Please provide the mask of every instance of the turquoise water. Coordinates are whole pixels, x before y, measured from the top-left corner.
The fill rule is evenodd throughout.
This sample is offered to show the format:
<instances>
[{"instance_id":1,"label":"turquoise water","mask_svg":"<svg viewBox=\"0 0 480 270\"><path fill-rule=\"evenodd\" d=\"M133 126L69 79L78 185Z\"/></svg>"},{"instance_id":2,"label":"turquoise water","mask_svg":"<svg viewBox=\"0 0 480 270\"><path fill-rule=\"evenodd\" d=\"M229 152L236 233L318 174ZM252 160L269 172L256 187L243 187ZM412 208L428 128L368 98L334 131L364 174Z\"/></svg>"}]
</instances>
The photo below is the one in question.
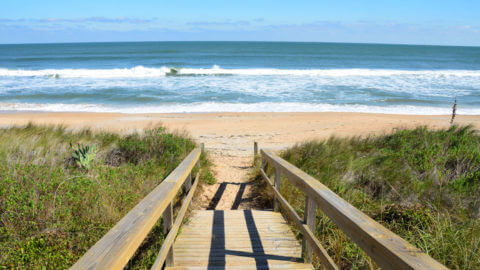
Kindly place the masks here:
<instances>
[{"instance_id":1,"label":"turquoise water","mask_svg":"<svg viewBox=\"0 0 480 270\"><path fill-rule=\"evenodd\" d=\"M64 44L0 45L0 111L80 111L141 113L148 112L205 112L228 111L331 111L430 114L449 114L455 96L458 100L458 112L462 114L480 114L480 47L460 47L325 43L216 42L144 42L140 43L88 43Z\"/></svg>"}]
</instances>

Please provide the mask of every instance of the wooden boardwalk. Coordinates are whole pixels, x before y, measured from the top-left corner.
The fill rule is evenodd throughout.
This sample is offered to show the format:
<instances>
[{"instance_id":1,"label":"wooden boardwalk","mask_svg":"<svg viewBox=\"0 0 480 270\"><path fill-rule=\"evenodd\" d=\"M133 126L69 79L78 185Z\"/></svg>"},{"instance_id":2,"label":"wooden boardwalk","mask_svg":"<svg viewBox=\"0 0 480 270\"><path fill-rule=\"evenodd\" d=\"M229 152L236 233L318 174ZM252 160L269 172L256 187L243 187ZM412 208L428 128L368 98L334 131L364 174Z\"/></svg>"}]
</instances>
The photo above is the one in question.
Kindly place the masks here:
<instances>
[{"instance_id":1,"label":"wooden boardwalk","mask_svg":"<svg viewBox=\"0 0 480 270\"><path fill-rule=\"evenodd\" d=\"M317 210L321 210L354 242L383 269L447 269L447 268L348 203L317 180L268 150L261 149L260 157L255 143L255 156L261 158L261 174L273 195L274 211L248 210L212 210L194 211L183 227L184 218L199 182L199 172L193 175L194 167L199 165L202 147L194 149L169 175L78 260L70 269L74 270L95 269L122 270L127 265L158 220L162 219L165 238L151 270L178 269L313 269L312 265L302 261L311 262L313 256L317 257L321 266L330 270L339 269L315 235ZM305 207L301 217L282 195L280 189L282 179L294 185L305 194ZM301 234L302 244L301 246L280 212L285 214ZM182 198L179 211L174 211L176 198ZM269 165L273 170L273 179L268 173Z\"/></svg>"},{"instance_id":2,"label":"wooden boardwalk","mask_svg":"<svg viewBox=\"0 0 480 270\"><path fill-rule=\"evenodd\" d=\"M168 267L165 269L313 269L312 265L302 263L301 246L283 217L280 213L271 211L241 210L206 210L204 211L194 211L190 219L177 237L174 247L174 257L175 267Z\"/></svg>"}]
</instances>

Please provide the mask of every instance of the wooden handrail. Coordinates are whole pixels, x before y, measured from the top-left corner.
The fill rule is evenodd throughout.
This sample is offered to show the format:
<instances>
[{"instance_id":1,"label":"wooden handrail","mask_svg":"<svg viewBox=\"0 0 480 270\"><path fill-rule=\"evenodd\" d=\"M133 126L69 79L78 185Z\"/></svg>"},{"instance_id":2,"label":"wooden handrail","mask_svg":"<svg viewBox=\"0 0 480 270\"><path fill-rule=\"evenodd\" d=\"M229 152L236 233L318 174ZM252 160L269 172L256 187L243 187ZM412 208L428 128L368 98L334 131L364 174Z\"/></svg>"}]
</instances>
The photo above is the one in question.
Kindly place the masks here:
<instances>
[{"instance_id":1,"label":"wooden handrail","mask_svg":"<svg viewBox=\"0 0 480 270\"><path fill-rule=\"evenodd\" d=\"M201 153L201 148L196 148L152 191L126 215L111 229L74 264L70 269L123 269L158 220L164 212L168 215L172 208L172 202L187 179L191 179L191 171L199 160Z\"/></svg>"},{"instance_id":2,"label":"wooden handrail","mask_svg":"<svg viewBox=\"0 0 480 270\"><path fill-rule=\"evenodd\" d=\"M365 214L344 200L320 182L270 151L261 149L263 167L267 162L275 168L275 177L279 182L282 174L295 186L305 193L308 201L313 200L324 213L353 241L381 267L385 269L447 269L446 267L418 249ZM324 265L330 268L337 267L329 265L329 257L325 256L324 249L320 246L314 247L320 243L313 237L309 226L296 215L292 215L293 208L288 203L280 194L279 183L273 184L262 167L262 174L269 186L274 189L274 194L278 202L293 219L298 228L303 232L307 240Z\"/></svg>"},{"instance_id":3,"label":"wooden handrail","mask_svg":"<svg viewBox=\"0 0 480 270\"><path fill-rule=\"evenodd\" d=\"M326 269L334 270L338 268L331 257L329 256L327 252L316 238L314 234L311 229L307 225L303 223L301 219L293 208L283 196L281 195L279 190L275 188L274 184L269 178L263 169L260 170L264 178L268 183L268 185L274 193L279 203L283 208L285 212L289 215L290 219L294 222L295 226L301 231L303 236L311 243L311 246L321 261L323 265Z\"/></svg>"},{"instance_id":4,"label":"wooden handrail","mask_svg":"<svg viewBox=\"0 0 480 270\"><path fill-rule=\"evenodd\" d=\"M183 203L181 208L178 213L174 223L171 229L166 236L161 248L151 269L154 270L161 270L167 258L168 254L172 247L180 227L183 221L184 216L193 197L195 191L198 184L199 173L196 174L195 180Z\"/></svg>"}]
</instances>

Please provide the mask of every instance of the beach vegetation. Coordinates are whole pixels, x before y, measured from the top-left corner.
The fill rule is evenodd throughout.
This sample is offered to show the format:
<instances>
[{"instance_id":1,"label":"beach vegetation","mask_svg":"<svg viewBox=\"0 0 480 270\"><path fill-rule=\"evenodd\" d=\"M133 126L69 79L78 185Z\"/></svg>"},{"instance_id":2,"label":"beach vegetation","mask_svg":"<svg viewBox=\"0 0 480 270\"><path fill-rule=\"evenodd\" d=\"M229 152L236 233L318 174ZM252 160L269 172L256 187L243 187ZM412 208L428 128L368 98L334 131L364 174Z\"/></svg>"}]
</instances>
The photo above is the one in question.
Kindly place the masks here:
<instances>
[{"instance_id":1,"label":"beach vegetation","mask_svg":"<svg viewBox=\"0 0 480 270\"><path fill-rule=\"evenodd\" d=\"M88 170L90 167L90 165L94 159L96 155L96 145L91 146L78 143L76 146L70 145L73 151L71 159L76 166L80 168Z\"/></svg>"},{"instance_id":2,"label":"beach vegetation","mask_svg":"<svg viewBox=\"0 0 480 270\"><path fill-rule=\"evenodd\" d=\"M212 185L216 183L216 179L215 178L210 170L206 170L202 172L203 176L202 178L206 184Z\"/></svg>"},{"instance_id":3,"label":"beach vegetation","mask_svg":"<svg viewBox=\"0 0 480 270\"><path fill-rule=\"evenodd\" d=\"M451 116L450 125L453 125L454 124L454 120L456 116L457 104L457 98L455 97L453 106L452 107L452 112Z\"/></svg>"},{"instance_id":4,"label":"beach vegetation","mask_svg":"<svg viewBox=\"0 0 480 270\"><path fill-rule=\"evenodd\" d=\"M64 269L69 267L77 260L131 209L167 176L186 156L197 145L187 134L176 132L169 132L161 126L126 135L121 135L108 132L96 132L88 129L76 130L69 130L61 126L39 126L30 124L26 126L0 129L0 269ZM127 267L132 269L147 268L153 263L164 237L161 228L160 219ZM202 175L208 175L210 163L203 154L201 160ZM78 142L72 147L71 142ZM213 181L207 177L207 181Z\"/></svg>"},{"instance_id":5,"label":"beach vegetation","mask_svg":"<svg viewBox=\"0 0 480 270\"><path fill-rule=\"evenodd\" d=\"M300 143L282 152L282 157L317 179L350 203L395 233L451 269L480 269L480 136L471 126L459 127L454 125L447 129L433 130L423 127L412 129L398 129L391 133L380 136L342 138L334 137L324 140L316 140ZM334 260L343 269L377 269L375 263L355 244L326 216L322 212L318 211L315 233ZM285 179L281 186L281 193L298 212L302 216L305 200L304 194Z\"/></svg>"}]
</instances>

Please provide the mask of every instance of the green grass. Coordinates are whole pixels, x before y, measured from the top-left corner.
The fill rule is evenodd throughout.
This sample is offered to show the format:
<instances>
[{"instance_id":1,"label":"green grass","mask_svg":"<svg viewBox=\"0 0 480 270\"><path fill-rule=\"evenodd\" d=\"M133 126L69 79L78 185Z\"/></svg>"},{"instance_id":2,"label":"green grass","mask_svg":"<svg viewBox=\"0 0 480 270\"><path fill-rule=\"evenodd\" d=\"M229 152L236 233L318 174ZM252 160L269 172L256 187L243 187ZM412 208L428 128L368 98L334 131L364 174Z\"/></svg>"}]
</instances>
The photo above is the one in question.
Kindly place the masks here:
<instances>
[{"instance_id":1,"label":"green grass","mask_svg":"<svg viewBox=\"0 0 480 270\"><path fill-rule=\"evenodd\" d=\"M454 127L435 131L422 127L411 130L400 129L392 134L374 137L332 138L322 141L311 141L299 144L283 152L281 156L322 182L343 198L391 230L440 262L453 269L480 269L480 136L470 127ZM343 268L367 269L376 267L374 263L325 216L319 212L317 220L316 234L336 262ZM304 203L304 194L284 180L280 191L301 215Z\"/></svg>"},{"instance_id":2,"label":"green grass","mask_svg":"<svg viewBox=\"0 0 480 270\"><path fill-rule=\"evenodd\" d=\"M196 145L186 134L169 133L164 128L160 127L124 136L103 132L93 132L89 130L69 131L62 127L28 125L24 127L14 127L0 130L0 269L20 268L33 269L37 268L58 269L68 268L78 259L134 206L172 171ZM160 220L129 265L131 268L148 268L153 262L163 239ZM95 152L87 160L89 166L79 166L72 158L73 150L70 144L96 146ZM202 154L202 166L208 175L209 161ZM214 181L207 176L209 182Z\"/></svg>"}]
</instances>

